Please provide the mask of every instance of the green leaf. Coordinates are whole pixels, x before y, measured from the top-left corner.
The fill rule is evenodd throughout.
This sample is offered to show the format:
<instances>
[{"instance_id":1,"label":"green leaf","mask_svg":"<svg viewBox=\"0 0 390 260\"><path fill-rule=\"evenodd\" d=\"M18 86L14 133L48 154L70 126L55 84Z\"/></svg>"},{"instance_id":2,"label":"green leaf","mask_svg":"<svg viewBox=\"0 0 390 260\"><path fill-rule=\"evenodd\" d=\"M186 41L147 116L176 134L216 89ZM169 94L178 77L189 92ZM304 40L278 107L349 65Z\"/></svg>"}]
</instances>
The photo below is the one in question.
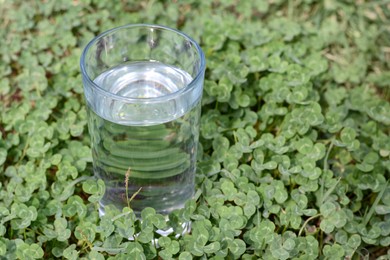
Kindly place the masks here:
<instances>
[{"instance_id":1,"label":"green leaf","mask_svg":"<svg viewBox=\"0 0 390 260\"><path fill-rule=\"evenodd\" d=\"M356 137L356 133L354 129L349 127L345 127L341 132L340 135L341 141L346 144L350 144L354 141Z\"/></svg>"},{"instance_id":2,"label":"green leaf","mask_svg":"<svg viewBox=\"0 0 390 260\"><path fill-rule=\"evenodd\" d=\"M236 259L240 257L245 251L246 250L246 246L245 242L239 239L235 239L232 241L230 241L229 246L229 250L233 255Z\"/></svg>"},{"instance_id":3,"label":"green leaf","mask_svg":"<svg viewBox=\"0 0 390 260\"><path fill-rule=\"evenodd\" d=\"M187 252L182 252L181 254L180 252L179 259L180 260L191 260L193 259L191 255L191 253Z\"/></svg>"},{"instance_id":4,"label":"green leaf","mask_svg":"<svg viewBox=\"0 0 390 260\"><path fill-rule=\"evenodd\" d=\"M219 242L217 241L215 242L213 242L205 246L204 249L203 249L206 254L210 254L215 253L219 250L220 250L221 247Z\"/></svg>"},{"instance_id":5,"label":"green leaf","mask_svg":"<svg viewBox=\"0 0 390 260\"><path fill-rule=\"evenodd\" d=\"M0 256L5 256L7 249L6 243L1 240L0 241Z\"/></svg>"},{"instance_id":6,"label":"green leaf","mask_svg":"<svg viewBox=\"0 0 390 260\"><path fill-rule=\"evenodd\" d=\"M231 182L225 181L227 182L222 183L221 188L222 192L227 196L233 196L237 193L237 189L235 188L233 183Z\"/></svg>"},{"instance_id":7,"label":"green leaf","mask_svg":"<svg viewBox=\"0 0 390 260\"><path fill-rule=\"evenodd\" d=\"M288 197L288 194L282 182L280 181L275 181L277 180L273 181L273 186L274 184L275 190L274 197L276 201L280 204L286 201Z\"/></svg>"},{"instance_id":8,"label":"green leaf","mask_svg":"<svg viewBox=\"0 0 390 260\"><path fill-rule=\"evenodd\" d=\"M82 187L85 192L92 195L88 198L88 201L93 202L91 203L97 202L102 198L105 192L105 185L102 179L98 179L97 181L95 180L89 179L84 182L83 183Z\"/></svg>"},{"instance_id":9,"label":"green leaf","mask_svg":"<svg viewBox=\"0 0 390 260\"><path fill-rule=\"evenodd\" d=\"M168 247L171 243L171 239L168 237L160 237L158 240L158 245L162 247Z\"/></svg>"},{"instance_id":10,"label":"green leaf","mask_svg":"<svg viewBox=\"0 0 390 260\"><path fill-rule=\"evenodd\" d=\"M289 252L283 246L282 242L282 238L279 236L275 236L275 237L272 241L270 248L273 257L274 257L278 259L284 259L284 260L289 258ZM290 244L291 242L287 243ZM289 244L288 247L290 246Z\"/></svg>"},{"instance_id":11,"label":"green leaf","mask_svg":"<svg viewBox=\"0 0 390 260\"><path fill-rule=\"evenodd\" d=\"M347 216L343 209L339 209L341 210L337 210L335 213L328 217L329 221L331 221L334 226L338 228L340 228L344 226L347 222Z\"/></svg>"},{"instance_id":12,"label":"green leaf","mask_svg":"<svg viewBox=\"0 0 390 260\"><path fill-rule=\"evenodd\" d=\"M342 244L346 244L348 239L348 233L343 230L339 230L336 234L335 238L337 243Z\"/></svg>"},{"instance_id":13,"label":"green leaf","mask_svg":"<svg viewBox=\"0 0 390 260\"><path fill-rule=\"evenodd\" d=\"M363 172L369 172L373 170L374 168L374 166L373 165L362 163L364 164L356 164L356 168L362 171Z\"/></svg>"},{"instance_id":14,"label":"green leaf","mask_svg":"<svg viewBox=\"0 0 390 260\"><path fill-rule=\"evenodd\" d=\"M150 207L146 207L148 208L144 208L141 213L141 218L144 220L146 220L154 217L156 213L155 209L154 209Z\"/></svg>"},{"instance_id":15,"label":"green leaf","mask_svg":"<svg viewBox=\"0 0 390 260\"><path fill-rule=\"evenodd\" d=\"M333 231L335 227L331 220L329 219L323 219L320 224L320 226L321 230L322 230L326 233L328 234L332 232L333 232Z\"/></svg>"},{"instance_id":16,"label":"green leaf","mask_svg":"<svg viewBox=\"0 0 390 260\"><path fill-rule=\"evenodd\" d=\"M76 246L77 245L73 244L69 246L63 251L63 256L67 259L71 260L75 259L76 260L78 257L78 251L75 250Z\"/></svg>"},{"instance_id":17,"label":"green leaf","mask_svg":"<svg viewBox=\"0 0 390 260\"><path fill-rule=\"evenodd\" d=\"M324 256L328 258L329 259L339 259L343 257L345 252L343 248L340 245L336 244L331 245L333 246L327 245L324 246L323 251Z\"/></svg>"},{"instance_id":18,"label":"green leaf","mask_svg":"<svg viewBox=\"0 0 390 260\"><path fill-rule=\"evenodd\" d=\"M390 244L390 237L385 237L380 240L380 245L384 247L388 247Z\"/></svg>"},{"instance_id":19,"label":"green leaf","mask_svg":"<svg viewBox=\"0 0 390 260\"><path fill-rule=\"evenodd\" d=\"M254 190L249 190L246 195L247 197L247 203L255 205L259 205L260 203L260 198L258 193Z\"/></svg>"},{"instance_id":20,"label":"green leaf","mask_svg":"<svg viewBox=\"0 0 390 260\"><path fill-rule=\"evenodd\" d=\"M87 222L83 222L75 228L74 234L77 239L91 242L94 241L96 234L96 227L93 223Z\"/></svg>"},{"instance_id":21,"label":"green leaf","mask_svg":"<svg viewBox=\"0 0 390 260\"><path fill-rule=\"evenodd\" d=\"M259 226L253 228L250 232L250 238L255 242L262 243L263 240L265 243L269 243L273 240L273 236L272 235L275 229L275 225L270 221L267 219L266 219L262 221L261 222Z\"/></svg>"},{"instance_id":22,"label":"green leaf","mask_svg":"<svg viewBox=\"0 0 390 260\"><path fill-rule=\"evenodd\" d=\"M168 248L167 246L167 250L173 255L177 254L180 250L180 246L179 242L175 241L172 241L172 242Z\"/></svg>"},{"instance_id":23,"label":"green leaf","mask_svg":"<svg viewBox=\"0 0 390 260\"><path fill-rule=\"evenodd\" d=\"M209 235L207 231L207 230L203 229L205 230L200 231L196 236L195 241L197 245L199 245L203 246L207 243Z\"/></svg>"},{"instance_id":24,"label":"green leaf","mask_svg":"<svg viewBox=\"0 0 390 260\"><path fill-rule=\"evenodd\" d=\"M390 206L384 205L376 205L375 208L375 212L379 215L385 215L390 213Z\"/></svg>"},{"instance_id":25,"label":"green leaf","mask_svg":"<svg viewBox=\"0 0 390 260\"><path fill-rule=\"evenodd\" d=\"M65 241L71 236L71 232L68 228L67 230L67 222L65 218L57 218L54 222L55 232L56 230L57 236L57 240L60 241Z\"/></svg>"},{"instance_id":26,"label":"green leaf","mask_svg":"<svg viewBox=\"0 0 390 260\"><path fill-rule=\"evenodd\" d=\"M326 202L322 205L321 205L320 210L321 214L325 217L328 217L335 212L336 208L335 204L331 202Z\"/></svg>"},{"instance_id":27,"label":"green leaf","mask_svg":"<svg viewBox=\"0 0 390 260\"><path fill-rule=\"evenodd\" d=\"M134 259L146 260L146 259L143 248L138 242L129 242L127 245L126 249L127 255L129 258Z\"/></svg>"},{"instance_id":28,"label":"green leaf","mask_svg":"<svg viewBox=\"0 0 390 260\"><path fill-rule=\"evenodd\" d=\"M172 254L167 250L162 250L157 254L163 259L170 259L172 258Z\"/></svg>"},{"instance_id":29,"label":"green leaf","mask_svg":"<svg viewBox=\"0 0 390 260\"><path fill-rule=\"evenodd\" d=\"M7 150L3 149L5 148L0 148L0 166L3 165L6 160L7 156Z\"/></svg>"},{"instance_id":30,"label":"green leaf","mask_svg":"<svg viewBox=\"0 0 390 260\"><path fill-rule=\"evenodd\" d=\"M79 196L75 195L69 198L67 202L63 207L64 215L69 217L73 216L77 214L80 218L84 218L85 217L87 213L87 209L83 201Z\"/></svg>"},{"instance_id":31,"label":"green leaf","mask_svg":"<svg viewBox=\"0 0 390 260\"><path fill-rule=\"evenodd\" d=\"M361 238L360 235L356 234L353 234L348 240L347 245L348 243L348 246L354 249L356 249L360 246L361 242Z\"/></svg>"},{"instance_id":32,"label":"green leaf","mask_svg":"<svg viewBox=\"0 0 390 260\"><path fill-rule=\"evenodd\" d=\"M22 242L22 243L17 246L17 248L16 255L21 259L38 259L43 257L44 253L44 252L41 247L37 244L29 244L31 245Z\"/></svg>"},{"instance_id":33,"label":"green leaf","mask_svg":"<svg viewBox=\"0 0 390 260\"><path fill-rule=\"evenodd\" d=\"M104 255L96 251L91 251L88 255L88 259L91 260L103 260L105 259Z\"/></svg>"},{"instance_id":34,"label":"green leaf","mask_svg":"<svg viewBox=\"0 0 390 260\"><path fill-rule=\"evenodd\" d=\"M189 245L191 246L190 251L193 255L198 256L202 256L204 253L204 245L200 244L198 243L200 242L194 241Z\"/></svg>"}]
</instances>

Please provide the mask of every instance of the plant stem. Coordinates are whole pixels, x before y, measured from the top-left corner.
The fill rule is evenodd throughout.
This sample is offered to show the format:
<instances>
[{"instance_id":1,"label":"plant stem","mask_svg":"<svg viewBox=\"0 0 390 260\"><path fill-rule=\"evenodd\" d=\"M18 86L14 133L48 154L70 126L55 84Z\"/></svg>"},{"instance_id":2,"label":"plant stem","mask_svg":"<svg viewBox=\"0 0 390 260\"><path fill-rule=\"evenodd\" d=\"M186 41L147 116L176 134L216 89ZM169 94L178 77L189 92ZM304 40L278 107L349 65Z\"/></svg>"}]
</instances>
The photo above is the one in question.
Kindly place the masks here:
<instances>
[{"instance_id":1,"label":"plant stem","mask_svg":"<svg viewBox=\"0 0 390 260\"><path fill-rule=\"evenodd\" d=\"M131 211L126 211L128 212L124 212L120 214L119 214L111 219L112 223L113 222L118 219L131 213Z\"/></svg>"},{"instance_id":2,"label":"plant stem","mask_svg":"<svg viewBox=\"0 0 390 260\"><path fill-rule=\"evenodd\" d=\"M334 185L329 189L327 191L323 197L322 196L322 201L321 205L324 202L333 191L336 187L340 181L341 179L341 177L339 177Z\"/></svg>"},{"instance_id":3,"label":"plant stem","mask_svg":"<svg viewBox=\"0 0 390 260\"><path fill-rule=\"evenodd\" d=\"M320 195L321 196L319 202L320 202L319 205L322 205L324 201L324 181L325 183L324 176L325 172L329 169L328 159L331 151L334 145L334 136L331 140L330 144L324 159L324 164L322 176L321 180Z\"/></svg>"},{"instance_id":4,"label":"plant stem","mask_svg":"<svg viewBox=\"0 0 390 260\"><path fill-rule=\"evenodd\" d=\"M306 220L299 231L298 236L300 236L302 234L303 230L308 223L310 221L320 216L321 216L321 214L317 214L313 216L312 216Z\"/></svg>"},{"instance_id":5,"label":"plant stem","mask_svg":"<svg viewBox=\"0 0 390 260\"><path fill-rule=\"evenodd\" d=\"M364 218L363 225L366 226L371 218L375 210L375 208L379 202L383 195L385 190L386 190L387 186L389 182L389 179L383 186L381 191L380 192L377 196L368 213L369 214L366 214Z\"/></svg>"},{"instance_id":6,"label":"plant stem","mask_svg":"<svg viewBox=\"0 0 390 260\"><path fill-rule=\"evenodd\" d=\"M140 187L132 196L129 200L129 203L137 196L142 189L142 187Z\"/></svg>"},{"instance_id":7,"label":"plant stem","mask_svg":"<svg viewBox=\"0 0 390 260\"><path fill-rule=\"evenodd\" d=\"M129 167L125 175L125 191L127 203L128 208L130 208L130 202L128 196L128 182L131 170L131 168Z\"/></svg>"}]
</instances>

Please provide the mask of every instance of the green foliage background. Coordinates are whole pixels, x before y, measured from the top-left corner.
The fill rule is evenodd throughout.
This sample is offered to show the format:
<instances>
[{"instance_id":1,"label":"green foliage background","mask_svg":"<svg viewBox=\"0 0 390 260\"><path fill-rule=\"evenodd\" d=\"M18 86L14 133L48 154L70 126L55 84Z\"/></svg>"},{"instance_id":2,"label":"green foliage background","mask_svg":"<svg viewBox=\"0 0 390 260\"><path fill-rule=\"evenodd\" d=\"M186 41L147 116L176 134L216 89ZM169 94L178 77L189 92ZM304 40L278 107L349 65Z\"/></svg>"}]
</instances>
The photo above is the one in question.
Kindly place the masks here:
<instances>
[{"instance_id":1,"label":"green foliage background","mask_svg":"<svg viewBox=\"0 0 390 260\"><path fill-rule=\"evenodd\" d=\"M1 104L0 143L0 259L38 259L42 258L87 259L322 259L388 259L390 240L390 101L390 5L388 1L344 0L298 0L294 1L272 0L239 1L235 0L132 1L68 0L44 1L0 0L0 100ZM79 64L81 50L89 40L102 31L129 23L155 23L177 28L194 37L201 45L206 55L207 65L201 121L201 148L199 154L196 197L182 210L172 213L169 224L151 208L144 209L142 223L135 219L133 212L127 208L120 212L112 208L101 220L97 212L97 202L104 191L104 184L91 178L91 156ZM161 237L153 231L170 225L180 234L180 222L192 220L192 232L182 237Z\"/></svg>"}]
</instances>

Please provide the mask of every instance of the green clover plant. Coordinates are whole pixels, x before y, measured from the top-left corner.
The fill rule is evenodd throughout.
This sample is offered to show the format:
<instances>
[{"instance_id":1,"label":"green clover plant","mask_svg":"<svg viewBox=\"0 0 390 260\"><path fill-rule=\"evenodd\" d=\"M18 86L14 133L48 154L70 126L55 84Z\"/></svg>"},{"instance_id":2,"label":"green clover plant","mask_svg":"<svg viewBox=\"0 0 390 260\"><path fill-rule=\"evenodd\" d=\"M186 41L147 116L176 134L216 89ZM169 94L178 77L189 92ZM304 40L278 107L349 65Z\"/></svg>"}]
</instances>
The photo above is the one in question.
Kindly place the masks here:
<instances>
[{"instance_id":1,"label":"green clover plant","mask_svg":"<svg viewBox=\"0 0 390 260\"><path fill-rule=\"evenodd\" d=\"M0 1L0 37L0 99L2 106L0 114L0 259L233 259L388 259L390 255L390 111L389 7L387 1L289 1L275 0L235 1L231 0L209 1L94 1L16 1ZM107 205L104 216L99 216L99 201L105 193L104 182L93 177L92 158L79 64L82 48L97 34L119 25L142 22L160 24L180 29L199 42L206 56L207 65L203 97L196 179L196 195L182 208L165 217L149 207L142 210L140 221L131 208L131 200L123 210ZM173 232L165 236L157 231L169 229Z\"/></svg>"}]
</instances>

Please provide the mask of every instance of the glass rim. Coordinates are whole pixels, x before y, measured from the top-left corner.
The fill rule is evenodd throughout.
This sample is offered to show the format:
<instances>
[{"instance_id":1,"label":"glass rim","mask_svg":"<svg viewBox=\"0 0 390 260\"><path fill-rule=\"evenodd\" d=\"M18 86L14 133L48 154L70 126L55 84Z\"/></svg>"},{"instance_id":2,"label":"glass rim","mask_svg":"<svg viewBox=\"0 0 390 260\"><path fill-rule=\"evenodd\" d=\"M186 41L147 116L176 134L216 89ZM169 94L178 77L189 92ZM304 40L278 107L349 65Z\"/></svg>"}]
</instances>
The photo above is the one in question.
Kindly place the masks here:
<instances>
[{"instance_id":1,"label":"glass rim","mask_svg":"<svg viewBox=\"0 0 390 260\"><path fill-rule=\"evenodd\" d=\"M145 103L158 102L170 100L174 99L192 89L201 78L203 73L205 69L205 56L203 51L199 45L196 41L186 34L176 29L161 25L139 23L141 24L129 24L113 28L105 31L99 34L90 41L88 43L84 48L81 56L80 63L81 73L87 81L93 88L98 91L105 96L108 96L116 100L119 100L130 103ZM200 61L199 66L199 70L195 77L187 84L182 88L176 91L162 96L146 98L138 98L122 96L111 92L106 90L94 82L90 77L86 69L86 62L85 58L87 53L91 48L94 44L104 37L108 35L124 29L130 29L133 28L153 28L172 32L177 34L181 36L191 42L195 47L197 51Z\"/></svg>"}]
</instances>

